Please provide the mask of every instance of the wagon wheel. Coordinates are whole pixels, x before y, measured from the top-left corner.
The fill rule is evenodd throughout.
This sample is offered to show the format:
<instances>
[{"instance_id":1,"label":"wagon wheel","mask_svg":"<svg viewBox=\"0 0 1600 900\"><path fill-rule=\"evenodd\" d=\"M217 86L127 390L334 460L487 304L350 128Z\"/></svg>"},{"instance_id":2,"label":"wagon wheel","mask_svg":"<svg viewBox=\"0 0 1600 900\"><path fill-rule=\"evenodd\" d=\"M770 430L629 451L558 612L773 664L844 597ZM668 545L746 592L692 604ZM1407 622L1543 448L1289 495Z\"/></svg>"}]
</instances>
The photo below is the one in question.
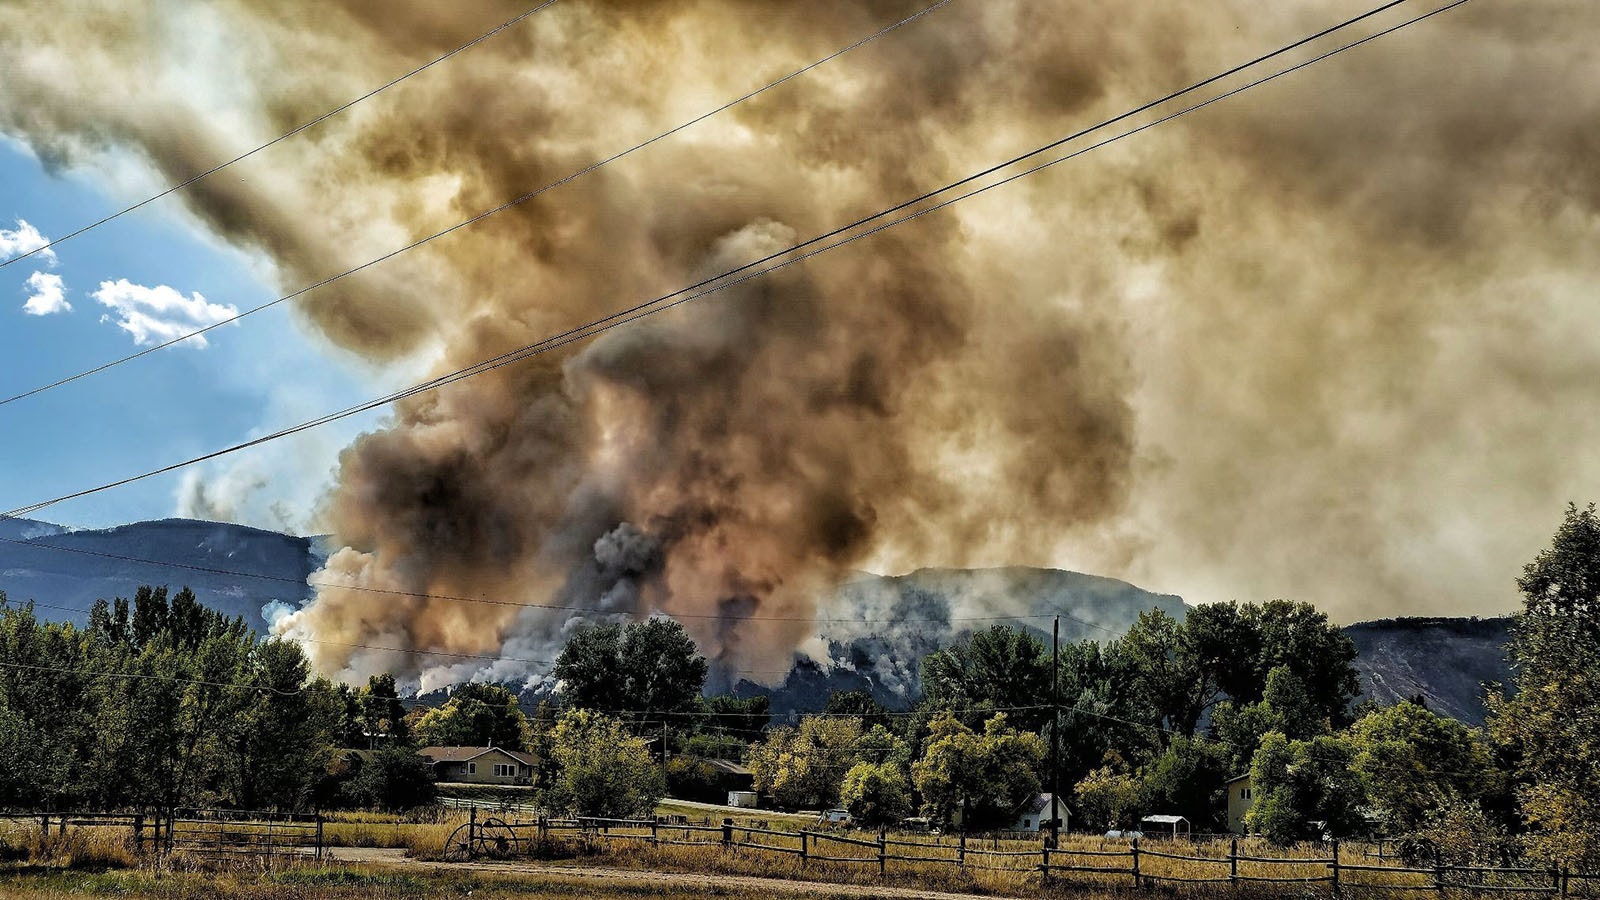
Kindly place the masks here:
<instances>
[{"instance_id":1,"label":"wagon wheel","mask_svg":"<svg viewBox=\"0 0 1600 900\"><path fill-rule=\"evenodd\" d=\"M471 825L464 824L455 829L447 838L444 849L444 859L449 862L466 862L474 859L474 850L470 841L472 829Z\"/></svg>"},{"instance_id":2,"label":"wagon wheel","mask_svg":"<svg viewBox=\"0 0 1600 900\"><path fill-rule=\"evenodd\" d=\"M514 829L498 818L490 818L478 826L478 835L474 848L479 855L497 859L503 859L516 855L521 849L522 840Z\"/></svg>"}]
</instances>

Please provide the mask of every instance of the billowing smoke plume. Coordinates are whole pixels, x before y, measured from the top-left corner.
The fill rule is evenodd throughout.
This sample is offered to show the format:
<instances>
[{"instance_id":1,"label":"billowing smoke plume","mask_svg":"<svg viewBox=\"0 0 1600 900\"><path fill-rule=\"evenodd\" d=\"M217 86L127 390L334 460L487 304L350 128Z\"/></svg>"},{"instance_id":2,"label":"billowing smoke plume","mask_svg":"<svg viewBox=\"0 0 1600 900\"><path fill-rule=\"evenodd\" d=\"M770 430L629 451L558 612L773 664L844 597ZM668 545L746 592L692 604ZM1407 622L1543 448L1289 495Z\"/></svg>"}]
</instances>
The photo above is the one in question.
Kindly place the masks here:
<instances>
[{"instance_id":1,"label":"billowing smoke plume","mask_svg":"<svg viewBox=\"0 0 1600 900\"><path fill-rule=\"evenodd\" d=\"M1600 342L1591 300L1600 194L1600 59L1589 48L1600 8L1587 0L1483 1L983 198L599 338L405 401L389 425L348 447L323 516L341 544L320 581L593 609L583 614L329 589L280 627L330 641L545 659L575 621L661 611L682 616L706 652L729 671L769 671L814 634L806 618L848 570L1010 563L1053 564L1130 576L1200 599L1299 597L1339 616L1502 609L1517 565L1547 534L1566 498L1596 493ZM1364 6L1349 2L1166 4L958 0L921 21L655 147L302 301L299 315L336 346L374 361L429 359L434 372L458 368L757 257L1313 31ZM313 281L553 180L849 43L921 6L922 2L638 3L569 0L183 197L204 227L271 257L286 288ZM8 69L0 125L51 158L77 162L131 149L172 181L333 106L512 15L511 4L212 3L147 8L97 0L0 7ZM435 683L483 669L317 644L327 669L408 668ZM487 674L542 669L509 661Z\"/></svg>"}]
</instances>

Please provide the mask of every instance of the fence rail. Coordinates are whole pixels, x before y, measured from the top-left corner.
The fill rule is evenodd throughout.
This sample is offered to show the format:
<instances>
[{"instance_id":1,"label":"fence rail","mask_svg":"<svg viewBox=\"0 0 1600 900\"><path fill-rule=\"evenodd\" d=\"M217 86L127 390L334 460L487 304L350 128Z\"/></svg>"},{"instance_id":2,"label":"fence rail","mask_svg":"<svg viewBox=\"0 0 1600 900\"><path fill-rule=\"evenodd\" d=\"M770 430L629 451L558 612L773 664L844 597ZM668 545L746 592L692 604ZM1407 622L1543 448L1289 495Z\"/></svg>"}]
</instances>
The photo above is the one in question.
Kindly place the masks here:
<instances>
[{"instance_id":1,"label":"fence rail","mask_svg":"<svg viewBox=\"0 0 1600 900\"><path fill-rule=\"evenodd\" d=\"M541 816L530 822L508 822L495 818L480 819L475 807L470 820L453 835L445 857L456 859L527 854L565 832L586 840L627 839L659 846L720 846L725 852L760 851L796 856L801 864L877 865L882 875L890 863L953 866L957 868L1036 873L1046 882L1066 875L1119 880L1137 887L1159 885L1326 884L1336 895L1344 890L1460 892L1545 894L1568 898L1570 884L1600 879L1600 874L1542 870L1525 867L1437 866L1426 868L1346 862L1338 842L1332 842L1330 855L1313 857L1275 857L1241 853L1238 840L1229 842L1226 855L1194 855L1149 847L1134 838L1125 849L1050 848L1047 837L1037 850L1002 850L996 840L988 850L962 835L953 842L891 838L881 830L874 839L809 829L790 831L739 825L725 818L721 826L676 824L646 819L554 819ZM1173 863L1215 866L1223 870L1214 876L1167 871ZM1406 883L1383 882L1362 876L1391 875L1408 878ZM713 840L687 840L694 833L718 835ZM1363 850L1356 858L1369 860L1374 854Z\"/></svg>"}]
</instances>

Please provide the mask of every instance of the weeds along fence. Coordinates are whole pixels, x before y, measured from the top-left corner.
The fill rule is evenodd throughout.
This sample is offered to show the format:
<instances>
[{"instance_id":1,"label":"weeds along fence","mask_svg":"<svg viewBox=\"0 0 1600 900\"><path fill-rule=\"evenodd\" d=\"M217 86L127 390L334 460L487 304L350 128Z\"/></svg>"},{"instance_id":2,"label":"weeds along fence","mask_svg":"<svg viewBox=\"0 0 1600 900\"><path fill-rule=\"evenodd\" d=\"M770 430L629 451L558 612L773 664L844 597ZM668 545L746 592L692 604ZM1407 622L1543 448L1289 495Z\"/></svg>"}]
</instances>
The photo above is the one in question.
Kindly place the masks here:
<instances>
[{"instance_id":1,"label":"weeds along fence","mask_svg":"<svg viewBox=\"0 0 1600 900\"><path fill-rule=\"evenodd\" d=\"M1202 885L1223 888L1259 886L1321 888L1335 895L1421 892L1549 895L1553 897L1595 896L1600 874L1521 867L1437 865L1421 867L1353 861L1371 858L1367 851L1346 852L1337 841L1319 846L1318 856L1271 856L1242 851L1238 840L1200 844L1183 841L1130 841L1127 845L1092 849L1067 843L1054 849L1038 837L1028 841L960 835L943 838L810 830L787 831L723 821L721 826L664 822L656 819L560 818L536 817L528 821L481 815L473 808L468 822L453 832L445 849L446 860L505 859L536 854L558 839L576 840L593 849L632 844L654 847L715 847L726 853L785 856L807 865L857 867L884 876L942 868L1034 875L1044 883L1082 881L1146 888L1162 885Z\"/></svg>"},{"instance_id":2,"label":"weeds along fence","mask_svg":"<svg viewBox=\"0 0 1600 900\"><path fill-rule=\"evenodd\" d=\"M292 856L322 859L324 852L324 819L320 814L300 815L265 811L192 809L177 811L161 820L163 830L160 845L165 852L180 852L199 857L222 858Z\"/></svg>"},{"instance_id":3,"label":"weeds along fence","mask_svg":"<svg viewBox=\"0 0 1600 900\"><path fill-rule=\"evenodd\" d=\"M292 856L321 859L324 852L323 830L324 820L320 815L297 815L263 811L199 809L185 809L159 813L51 812L0 813L0 821L25 828L37 825L40 837L65 836L69 829L123 829L132 849L137 856L178 852L197 857Z\"/></svg>"}]
</instances>

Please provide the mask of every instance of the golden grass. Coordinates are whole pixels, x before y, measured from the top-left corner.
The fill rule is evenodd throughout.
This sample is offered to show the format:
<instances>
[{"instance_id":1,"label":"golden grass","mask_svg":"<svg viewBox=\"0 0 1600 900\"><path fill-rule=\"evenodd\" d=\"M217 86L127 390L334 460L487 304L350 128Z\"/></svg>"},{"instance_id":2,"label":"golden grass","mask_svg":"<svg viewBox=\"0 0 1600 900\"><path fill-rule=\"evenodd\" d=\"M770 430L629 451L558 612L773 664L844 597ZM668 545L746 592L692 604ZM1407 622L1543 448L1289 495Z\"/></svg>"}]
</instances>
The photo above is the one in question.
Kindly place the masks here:
<instances>
[{"instance_id":1,"label":"golden grass","mask_svg":"<svg viewBox=\"0 0 1600 900\"><path fill-rule=\"evenodd\" d=\"M192 872L136 870L100 872L63 871L0 872L0 897L22 900L56 900L106 895L169 900L200 900L207 897L234 900L426 900L471 897L476 900L561 900L568 897L595 900L682 900L705 897L721 900L766 900L770 892L703 886L673 887L644 879L596 884L593 880L550 874L455 873L434 871L402 872L366 866L305 866L273 871Z\"/></svg>"}]
</instances>

